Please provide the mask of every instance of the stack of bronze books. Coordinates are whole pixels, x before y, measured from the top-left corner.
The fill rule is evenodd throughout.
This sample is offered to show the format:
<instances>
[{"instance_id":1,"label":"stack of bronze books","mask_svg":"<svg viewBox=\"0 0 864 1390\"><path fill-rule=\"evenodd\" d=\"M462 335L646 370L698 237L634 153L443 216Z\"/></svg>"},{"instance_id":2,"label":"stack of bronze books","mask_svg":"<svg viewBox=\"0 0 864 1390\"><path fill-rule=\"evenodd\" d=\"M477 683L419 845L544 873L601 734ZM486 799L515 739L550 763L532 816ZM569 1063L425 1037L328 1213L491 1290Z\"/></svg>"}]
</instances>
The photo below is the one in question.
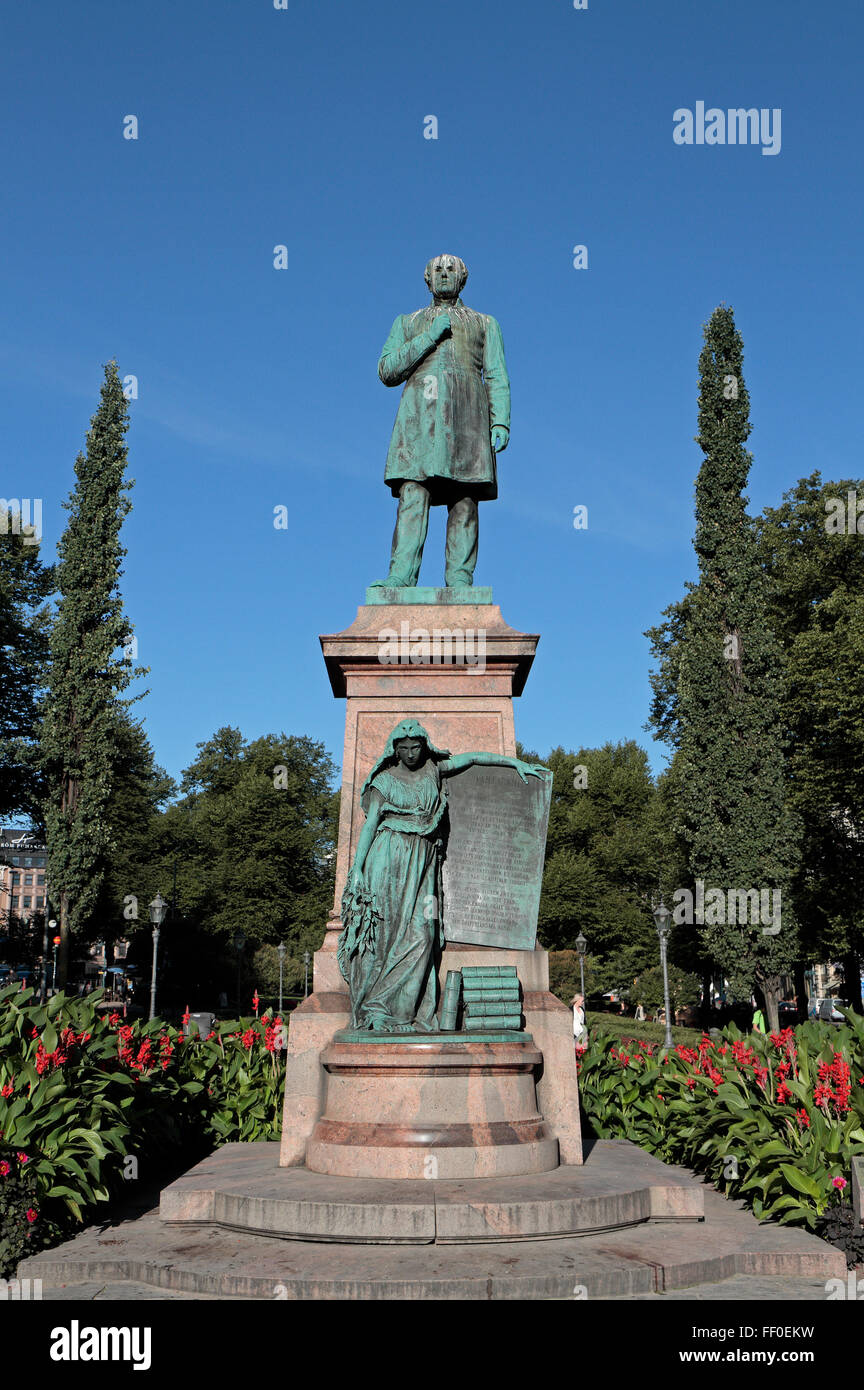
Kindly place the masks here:
<instances>
[{"instance_id":1,"label":"stack of bronze books","mask_svg":"<svg viewBox=\"0 0 864 1390\"><path fill-rule=\"evenodd\" d=\"M448 972L442 1004L441 1030L455 1029L460 993L463 1010L463 1030L468 1031L522 1031L521 989L516 968L509 966L491 966L487 967L465 967L459 972Z\"/></svg>"}]
</instances>

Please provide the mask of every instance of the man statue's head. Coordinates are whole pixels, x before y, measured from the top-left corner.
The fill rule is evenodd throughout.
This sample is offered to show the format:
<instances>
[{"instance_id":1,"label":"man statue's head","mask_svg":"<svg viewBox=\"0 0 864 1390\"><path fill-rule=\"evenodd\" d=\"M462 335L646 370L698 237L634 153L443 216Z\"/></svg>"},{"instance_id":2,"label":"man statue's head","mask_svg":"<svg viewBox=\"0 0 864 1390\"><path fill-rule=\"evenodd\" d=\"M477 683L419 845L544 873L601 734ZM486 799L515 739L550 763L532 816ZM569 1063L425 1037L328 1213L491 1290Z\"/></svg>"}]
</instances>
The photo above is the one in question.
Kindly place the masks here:
<instances>
[{"instance_id":1,"label":"man statue's head","mask_svg":"<svg viewBox=\"0 0 864 1390\"><path fill-rule=\"evenodd\" d=\"M466 265L458 256L443 254L434 258L427 264L424 275L426 284L436 299L458 299L468 277L468 271Z\"/></svg>"}]
</instances>

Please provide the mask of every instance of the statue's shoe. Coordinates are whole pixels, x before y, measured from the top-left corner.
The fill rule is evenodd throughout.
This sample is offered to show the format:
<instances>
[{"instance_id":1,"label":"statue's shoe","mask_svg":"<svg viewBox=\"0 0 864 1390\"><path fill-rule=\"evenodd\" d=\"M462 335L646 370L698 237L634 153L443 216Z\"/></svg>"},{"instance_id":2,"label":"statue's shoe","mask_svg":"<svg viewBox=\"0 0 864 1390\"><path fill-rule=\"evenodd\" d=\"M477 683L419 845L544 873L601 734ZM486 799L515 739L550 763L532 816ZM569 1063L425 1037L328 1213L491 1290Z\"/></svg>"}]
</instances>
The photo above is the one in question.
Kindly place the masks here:
<instances>
[{"instance_id":1,"label":"statue's shoe","mask_svg":"<svg viewBox=\"0 0 864 1390\"><path fill-rule=\"evenodd\" d=\"M367 587L372 588L384 588L389 589L393 588L397 589L415 587L409 582L401 578L389 576L385 579L373 582Z\"/></svg>"}]
</instances>

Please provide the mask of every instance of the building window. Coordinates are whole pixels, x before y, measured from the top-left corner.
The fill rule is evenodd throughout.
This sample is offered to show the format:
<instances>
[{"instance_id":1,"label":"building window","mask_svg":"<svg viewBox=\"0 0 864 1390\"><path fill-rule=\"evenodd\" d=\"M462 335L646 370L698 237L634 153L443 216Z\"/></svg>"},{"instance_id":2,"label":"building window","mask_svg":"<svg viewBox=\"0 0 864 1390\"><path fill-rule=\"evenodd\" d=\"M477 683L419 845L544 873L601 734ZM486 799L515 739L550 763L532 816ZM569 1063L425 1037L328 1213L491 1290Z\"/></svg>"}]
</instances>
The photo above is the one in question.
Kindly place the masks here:
<instances>
[{"instance_id":1,"label":"building window","mask_svg":"<svg viewBox=\"0 0 864 1390\"><path fill-rule=\"evenodd\" d=\"M32 867L32 857L24 857L24 867Z\"/></svg>"},{"instance_id":2,"label":"building window","mask_svg":"<svg viewBox=\"0 0 864 1390\"><path fill-rule=\"evenodd\" d=\"M11 897L11 909L16 910L19 905L19 899L17 895Z\"/></svg>"},{"instance_id":3,"label":"building window","mask_svg":"<svg viewBox=\"0 0 864 1390\"><path fill-rule=\"evenodd\" d=\"M18 884L20 881L20 872L14 871L12 873L12 880L13 884Z\"/></svg>"},{"instance_id":4,"label":"building window","mask_svg":"<svg viewBox=\"0 0 864 1390\"><path fill-rule=\"evenodd\" d=\"M36 901L36 905L37 909L43 909L45 905L45 901L44 897L37 897Z\"/></svg>"},{"instance_id":5,"label":"building window","mask_svg":"<svg viewBox=\"0 0 864 1390\"><path fill-rule=\"evenodd\" d=\"M12 856L12 864L16 866L20 864L20 856Z\"/></svg>"},{"instance_id":6,"label":"building window","mask_svg":"<svg viewBox=\"0 0 864 1390\"><path fill-rule=\"evenodd\" d=\"M23 907L25 910L31 908L32 898L29 896L25 896L23 900Z\"/></svg>"},{"instance_id":7,"label":"building window","mask_svg":"<svg viewBox=\"0 0 864 1390\"><path fill-rule=\"evenodd\" d=\"M30 874L25 874L24 881L25 885L33 885L33 877L32 873Z\"/></svg>"},{"instance_id":8,"label":"building window","mask_svg":"<svg viewBox=\"0 0 864 1390\"><path fill-rule=\"evenodd\" d=\"M37 886L44 886L45 882L45 873L41 873L37 875Z\"/></svg>"}]
</instances>

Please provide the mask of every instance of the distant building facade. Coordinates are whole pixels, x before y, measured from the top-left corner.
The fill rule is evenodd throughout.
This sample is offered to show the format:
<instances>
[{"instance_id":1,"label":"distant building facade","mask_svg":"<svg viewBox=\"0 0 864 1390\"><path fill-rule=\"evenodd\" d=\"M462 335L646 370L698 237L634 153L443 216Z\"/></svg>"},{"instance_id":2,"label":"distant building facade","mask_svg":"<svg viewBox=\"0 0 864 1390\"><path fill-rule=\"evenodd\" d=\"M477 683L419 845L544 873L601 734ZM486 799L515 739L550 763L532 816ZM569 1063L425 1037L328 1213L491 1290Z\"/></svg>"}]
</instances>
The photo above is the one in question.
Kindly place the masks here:
<instances>
[{"instance_id":1,"label":"distant building facade","mask_svg":"<svg viewBox=\"0 0 864 1390\"><path fill-rule=\"evenodd\" d=\"M47 846L31 832L9 827L0 827L0 923L6 928L11 919L28 920L38 913L44 913L49 909L46 882Z\"/></svg>"}]
</instances>

